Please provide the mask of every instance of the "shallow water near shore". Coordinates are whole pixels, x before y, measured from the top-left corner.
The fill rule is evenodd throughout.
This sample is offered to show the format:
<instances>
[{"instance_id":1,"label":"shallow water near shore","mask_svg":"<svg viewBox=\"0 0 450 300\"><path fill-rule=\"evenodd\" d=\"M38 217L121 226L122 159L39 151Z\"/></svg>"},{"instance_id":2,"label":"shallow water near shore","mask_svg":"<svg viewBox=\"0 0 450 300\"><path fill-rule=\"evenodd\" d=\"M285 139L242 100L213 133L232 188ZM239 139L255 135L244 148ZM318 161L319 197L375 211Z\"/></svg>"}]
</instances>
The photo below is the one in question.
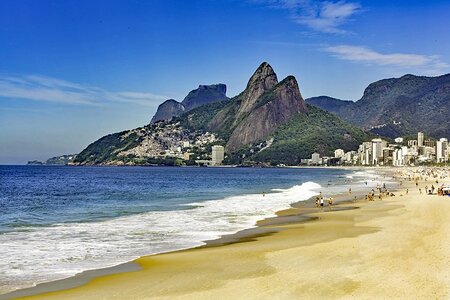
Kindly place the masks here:
<instances>
[{"instance_id":1,"label":"shallow water near shore","mask_svg":"<svg viewBox=\"0 0 450 300\"><path fill-rule=\"evenodd\" d=\"M0 294L6 292L72 276L83 271L113 266L145 255L194 247L220 236L255 226L257 220L273 216L275 212L289 207L292 203L306 200L322 191L325 196L345 192L350 186L355 191L375 185L380 182L372 170L320 169L186 168L167 168L67 167L44 167L0 166L0 205L2 212L0 219Z\"/></svg>"}]
</instances>

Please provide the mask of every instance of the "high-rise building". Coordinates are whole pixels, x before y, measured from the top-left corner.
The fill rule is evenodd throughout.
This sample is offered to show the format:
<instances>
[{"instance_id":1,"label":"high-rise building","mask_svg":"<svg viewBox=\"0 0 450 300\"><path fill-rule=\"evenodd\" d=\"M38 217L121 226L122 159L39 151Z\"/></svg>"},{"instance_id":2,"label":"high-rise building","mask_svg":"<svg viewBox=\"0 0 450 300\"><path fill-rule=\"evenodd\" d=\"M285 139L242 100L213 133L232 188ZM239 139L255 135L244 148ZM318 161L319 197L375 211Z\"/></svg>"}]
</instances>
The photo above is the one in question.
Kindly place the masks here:
<instances>
[{"instance_id":1,"label":"high-rise building","mask_svg":"<svg viewBox=\"0 0 450 300\"><path fill-rule=\"evenodd\" d=\"M340 158L344 157L345 153L343 149L337 149L334 151L335 157L336 158Z\"/></svg>"},{"instance_id":2,"label":"high-rise building","mask_svg":"<svg viewBox=\"0 0 450 300\"><path fill-rule=\"evenodd\" d=\"M311 164L313 164L318 165L316 164L321 164L322 160L321 161L320 154L318 153L313 153L311 157Z\"/></svg>"},{"instance_id":3,"label":"high-rise building","mask_svg":"<svg viewBox=\"0 0 450 300\"><path fill-rule=\"evenodd\" d=\"M423 144L424 144L425 147L433 147L433 149L436 145L436 142L434 140L428 139L429 140L425 140Z\"/></svg>"},{"instance_id":4,"label":"high-rise building","mask_svg":"<svg viewBox=\"0 0 450 300\"><path fill-rule=\"evenodd\" d=\"M418 145L418 141L416 140L409 140L408 142L408 146L411 147L417 147Z\"/></svg>"},{"instance_id":5,"label":"high-rise building","mask_svg":"<svg viewBox=\"0 0 450 300\"><path fill-rule=\"evenodd\" d=\"M418 146L420 147L424 146L424 133L422 132L418 132L418 137L417 142L418 140Z\"/></svg>"},{"instance_id":6,"label":"high-rise building","mask_svg":"<svg viewBox=\"0 0 450 300\"><path fill-rule=\"evenodd\" d=\"M385 143L382 139L377 138L372 140L372 162L371 160L372 165L377 165L381 160L382 162L383 154L383 149L386 145L386 141Z\"/></svg>"},{"instance_id":7,"label":"high-rise building","mask_svg":"<svg viewBox=\"0 0 450 300\"><path fill-rule=\"evenodd\" d=\"M441 138L440 140L436 142L436 162L440 163L441 162L446 162L447 160L447 154L448 140L445 138Z\"/></svg>"},{"instance_id":8,"label":"high-rise building","mask_svg":"<svg viewBox=\"0 0 450 300\"><path fill-rule=\"evenodd\" d=\"M212 147L212 158L211 165L213 166L222 164L222 163L224 159L224 148L223 146L215 145L213 146Z\"/></svg>"}]
</instances>

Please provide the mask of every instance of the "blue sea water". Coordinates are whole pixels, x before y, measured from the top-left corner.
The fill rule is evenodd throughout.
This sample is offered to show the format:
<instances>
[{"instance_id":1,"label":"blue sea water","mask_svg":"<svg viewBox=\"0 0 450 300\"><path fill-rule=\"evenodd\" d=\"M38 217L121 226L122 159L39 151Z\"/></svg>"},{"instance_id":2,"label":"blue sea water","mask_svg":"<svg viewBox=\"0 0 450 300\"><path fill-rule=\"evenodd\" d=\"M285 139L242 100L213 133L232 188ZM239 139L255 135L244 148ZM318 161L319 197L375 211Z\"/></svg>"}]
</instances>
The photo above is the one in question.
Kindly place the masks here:
<instances>
[{"instance_id":1,"label":"blue sea water","mask_svg":"<svg viewBox=\"0 0 450 300\"><path fill-rule=\"evenodd\" d=\"M159 167L78 167L56 166L0 166L0 293L74 275L82 271L116 265L144 255L198 246L204 241L254 226L257 220L274 215L276 211L287 208L294 202L306 200L320 192L334 194L346 190L345 184L358 185L374 174L339 169L249 168L181 168Z\"/></svg>"}]
</instances>

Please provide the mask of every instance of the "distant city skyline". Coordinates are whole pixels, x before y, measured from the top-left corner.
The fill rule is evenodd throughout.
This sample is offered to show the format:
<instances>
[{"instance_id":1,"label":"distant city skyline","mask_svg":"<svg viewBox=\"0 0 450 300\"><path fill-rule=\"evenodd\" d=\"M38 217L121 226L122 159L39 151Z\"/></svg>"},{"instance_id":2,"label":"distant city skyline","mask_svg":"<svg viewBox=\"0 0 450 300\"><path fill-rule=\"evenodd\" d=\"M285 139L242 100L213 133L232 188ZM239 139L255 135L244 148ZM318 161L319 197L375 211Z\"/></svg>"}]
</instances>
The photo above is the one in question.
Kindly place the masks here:
<instances>
[{"instance_id":1,"label":"distant city skyline","mask_svg":"<svg viewBox=\"0 0 450 300\"><path fill-rule=\"evenodd\" d=\"M22 164L29 160L44 160L52 156L76 153L103 135L148 124L161 101L171 98L181 101L188 92L202 84L226 83L229 97L235 96L244 89L248 79L261 62L266 61L271 64L280 79L292 74L297 78L303 98L324 95L349 100L358 100L369 83L382 79L410 74L430 76L442 75L450 72L450 3L446 1L315 1L305 0L181 1L34 1L0 1L0 164Z\"/></svg>"}]
</instances>

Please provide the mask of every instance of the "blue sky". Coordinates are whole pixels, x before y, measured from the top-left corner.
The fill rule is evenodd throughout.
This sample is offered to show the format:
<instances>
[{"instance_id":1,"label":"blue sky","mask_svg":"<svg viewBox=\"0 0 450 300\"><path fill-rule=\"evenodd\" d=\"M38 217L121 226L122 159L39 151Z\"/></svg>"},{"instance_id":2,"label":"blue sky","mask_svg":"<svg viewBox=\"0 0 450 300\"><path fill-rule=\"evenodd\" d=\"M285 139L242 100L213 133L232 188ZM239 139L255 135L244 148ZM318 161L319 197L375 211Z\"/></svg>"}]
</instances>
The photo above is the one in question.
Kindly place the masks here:
<instances>
[{"instance_id":1,"label":"blue sky","mask_svg":"<svg viewBox=\"0 0 450 300\"><path fill-rule=\"evenodd\" d=\"M450 1L344 1L280 0L216 1L212 0L188 1L163 0L159 1L62 1L6 0L0 3L0 164L20 164L33 159L43 160L51 156L79 152L86 146L103 135L147 124L161 102L169 98L180 100L191 90L202 84L225 83L228 87L228 96L234 96L244 89L248 79L261 62L266 61L272 65L280 79L291 74L297 77L304 98L321 95L353 100L359 99L368 84L379 79L402 76L407 73L434 76L450 72Z\"/></svg>"}]
</instances>

